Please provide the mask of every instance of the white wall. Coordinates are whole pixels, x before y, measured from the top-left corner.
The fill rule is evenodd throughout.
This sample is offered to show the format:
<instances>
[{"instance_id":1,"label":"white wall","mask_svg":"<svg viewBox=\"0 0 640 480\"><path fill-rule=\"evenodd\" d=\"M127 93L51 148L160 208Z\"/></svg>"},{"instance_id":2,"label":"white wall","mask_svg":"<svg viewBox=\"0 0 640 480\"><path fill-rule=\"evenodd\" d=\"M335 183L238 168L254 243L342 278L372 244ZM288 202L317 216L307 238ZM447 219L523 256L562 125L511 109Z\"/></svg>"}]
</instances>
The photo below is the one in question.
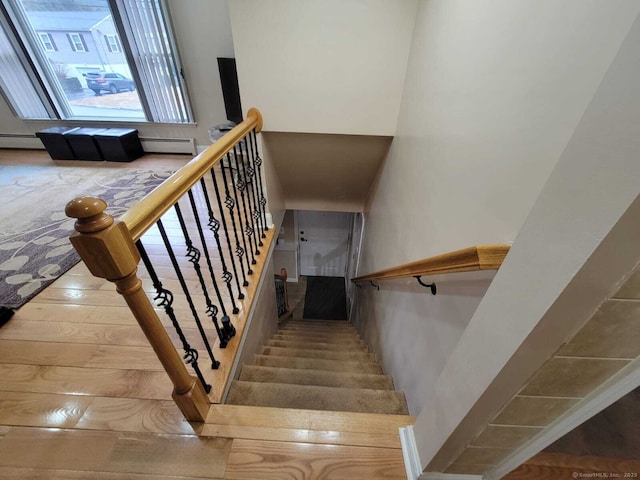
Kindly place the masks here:
<instances>
[{"instance_id":1,"label":"white wall","mask_svg":"<svg viewBox=\"0 0 640 480\"><path fill-rule=\"evenodd\" d=\"M257 106L264 114L266 131L378 135L393 135L395 131L417 0L334 0L312 1L286 0L230 0L230 8L240 87L243 104Z\"/></svg>"},{"instance_id":2,"label":"white wall","mask_svg":"<svg viewBox=\"0 0 640 480\"><path fill-rule=\"evenodd\" d=\"M377 187L369 202L360 274L476 244L511 242L518 232L597 89L640 8L639 2L629 0L612 3L601 0L570 0L558 3L552 0L424 0L419 4L397 130ZM384 339L374 343L384 366L399 386L410 385L408 399L412 414L419 414L434 388L434 384L491 281L481 279L472 290L452 279L433 277L439 282L450 282L451 287L432 298L423 291L414 293L393 281L384 288L403 292L359 292L355 321L367 339L384 332ZM414 356L419 366L405 368ZM411 353L398 345L413 345ZM411 377L418 368L423 374Z\"/></svg>"},{"instance_id":3,"label":"white wall","mask_svg":"<svg viewBox=\"0 0 640 480\"><path fill-rule=\"evenodd\" d=\"M447 439L448 459L441 452L430 467L440 472L478 430L520 388L541 365L589 319L603 301L617 290L618 284L640 262L639 226L640 208L640 165L638 161L640 120L640 5L634 4L627 14L632 27L587 108L568 144L516 238L512 249L434 385L414 428L423 466L428 465Z\"/></svg>"},{"instance_id":4,"label":"white wall","mask_svg":"<svg viewBox=\"0 0 640 480\"><path fill-rule=\"evenodd\" d=\"M233 57L234 52L228 8L226 0L169 0L169 6L175 30L176 38L183 62L187 84L197 125L184 126L174 125L155 125L143 123L132 124L145 137L195 138L198 145L207 145L211 143L207 131L212 126L227 121L224 106L216 58L220 56ZM2 96L0 96L0 134L32 134L38 130L58 124L70 124L70 122L46 121L24 121L14 116Z\"/></svg>"}]
</instances>

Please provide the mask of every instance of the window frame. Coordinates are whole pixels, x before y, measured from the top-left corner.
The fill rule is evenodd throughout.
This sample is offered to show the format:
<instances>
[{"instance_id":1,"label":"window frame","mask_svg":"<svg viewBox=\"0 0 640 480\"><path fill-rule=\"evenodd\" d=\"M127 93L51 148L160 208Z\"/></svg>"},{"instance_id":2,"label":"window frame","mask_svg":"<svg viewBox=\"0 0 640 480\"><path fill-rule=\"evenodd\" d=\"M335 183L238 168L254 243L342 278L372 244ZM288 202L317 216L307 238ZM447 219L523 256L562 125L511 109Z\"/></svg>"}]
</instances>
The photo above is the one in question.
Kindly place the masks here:
<instances>
[{"instance_id":1,"label":"window frame","mask_svg":"<svg viewBox=\"0 0 640 480\"><path fill-rule=\"evenodd\" d=\"M48 32L37 32L37 34L45 51L48 52L54 52L59 50L57 48L50 33ZM47 42L50 46L50 49L47 45Z\"/></svg>"},{"instance_id":2,"label":"window frame","mask_svg":"<svg viewBox=\"0 0 640 480\"><path fill-rule=\"evenodd\" d=\"M84 53L88 52L88 48L81 33L79 32L67 32L68 39L73 51L79 53ZM73 37L77 35L78 41L76 42ZM78 48L80 45L81 49Z\"/></svg>"},{"instance_id":3,"label":"window frame","mask_svg":"<svg viewBox=\"0 0 640 480\"><path fill-rule=\"evenodd\" d=\"M1 0L0 5L0 22L8 25L12 32L15 52L21 51L20 61L27 74L39 87L37 98L49 114L49 119L83 123L87 124L111 122L165 125L196 125L177 45L169 9L166 0L129 0L127 5L124 0L106 0L115 28L114 37L127 62L130 75L134 81L142 109L140 118L108 116L85 116L75 112L58 78L41 38L35 30L20 0ZM162 48L163 62L159 67L145 64L156 53L142 50L136 45L135 35L149 35L146 29L133 31L129 20L122 19L141 15L148 15L149 22L155 22L164 33L165 43ZM82 31L65 31L71 50L79 53L90 52ZM165 96L154 78L150 80L148 68L159 79L165 78L168 85L175 89L172 95ZM91 49L103 55L107 53L100 45L100 38L89 32L93 42ZM18 109L11 102L7 102L13 113L24 120L30 119L17 113ZM0 95L6 99L12 97L0 89ZM161 70L169 65L170 70Z\"/></svg>"},{"instance_id":4,"label":"window frame","mask_svg":"<svg viewBox=\"0 0 640 480\"><path fill-rule=\"evenodd\" d=\"M106 46L107 44L108 51L111 53L122 53L122 50L120 46L120 42L118 40L117 35L113 34L106 34L104 35Z\"/></svg>"}]
</instances>

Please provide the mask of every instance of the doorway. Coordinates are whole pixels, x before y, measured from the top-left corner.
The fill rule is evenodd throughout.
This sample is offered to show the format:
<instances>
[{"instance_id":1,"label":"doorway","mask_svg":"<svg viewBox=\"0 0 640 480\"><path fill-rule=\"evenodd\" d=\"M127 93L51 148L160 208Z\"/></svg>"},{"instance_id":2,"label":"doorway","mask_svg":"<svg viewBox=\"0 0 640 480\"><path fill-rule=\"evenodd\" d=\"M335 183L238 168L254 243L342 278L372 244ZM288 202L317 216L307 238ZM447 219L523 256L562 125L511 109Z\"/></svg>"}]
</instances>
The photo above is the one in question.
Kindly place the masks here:
<instances>
[{"instance_id":1,"label":"doorway","mask_svg":"<svg viewBox=\"0 0 640 480\"><path fill-rule=\"evenodd\" d=\"M297 214L297 224L299 247L299 256L300 274L306 276L341 277L345 277L347 265L353 213L344 212L328 212L299 210Z\"/></svg>"}]
</instances>

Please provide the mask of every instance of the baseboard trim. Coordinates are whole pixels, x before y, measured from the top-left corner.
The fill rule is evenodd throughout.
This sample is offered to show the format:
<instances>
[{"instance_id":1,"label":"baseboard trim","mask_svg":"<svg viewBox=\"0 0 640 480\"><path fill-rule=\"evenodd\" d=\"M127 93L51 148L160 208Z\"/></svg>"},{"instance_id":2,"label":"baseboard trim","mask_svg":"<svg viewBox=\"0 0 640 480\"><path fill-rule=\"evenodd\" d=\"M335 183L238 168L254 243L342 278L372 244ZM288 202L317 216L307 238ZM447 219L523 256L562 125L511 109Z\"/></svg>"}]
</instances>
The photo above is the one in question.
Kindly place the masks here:
<instances>
[{"instance_id":1,"label":"baseboard trim","mask_svg":"<svg viewBox=\"0 0 640 480\"><path fill-rule=\"evenodd\" d=\"M420 480L482 480L484 476L480 475L458 474L439 473L432 472L425 472L420 478Z\"/></svg>"},{"instance_id":2,"label":"baseboard trim","mask_svg":"<svg viewBox=\"0 0 640 480\"><path fill-rule=\"evenodd\" d=\"M197 149L194 138L161 138L145 137L141 136L140 139L144 151L148 153L172 153L196 155Z\"/></svg>"},{"instance_id":3,"label":"baseboard trim","mask_svg":"<svg viewBox=\"0 0 640 480\"><path fill-rule=\"evenodd\" d=\"M44 146L40 139L31 134L0 134L0 148L7 149L34 149L43 150Z\"/></svg>"},{"instance_id":4,"label":"baseboard trim","mask_svg":"<svg viewBox=\"0 0 640 480\"><path fill-rule=\"evenodd\" d=\"M413 428L411 425L399 428L399 433L403 457L408 480L416 480L420 477L422 470L414 434Z\"/></svg>"},{"instance_id":5,"label":"baseboard trim","mask_svg":"<svg viewBox=\"0 0 640 480\"><path fill-rule=\"evenodd\" d=\"M148 153L167 153L188 154L195 155L197 150L194 138L164 138L142 137L140 138L144 151ZM0 134L0 149L35 149L44 150L45 148L41 140L33 134Z\"/></svg>"}]
</instances>

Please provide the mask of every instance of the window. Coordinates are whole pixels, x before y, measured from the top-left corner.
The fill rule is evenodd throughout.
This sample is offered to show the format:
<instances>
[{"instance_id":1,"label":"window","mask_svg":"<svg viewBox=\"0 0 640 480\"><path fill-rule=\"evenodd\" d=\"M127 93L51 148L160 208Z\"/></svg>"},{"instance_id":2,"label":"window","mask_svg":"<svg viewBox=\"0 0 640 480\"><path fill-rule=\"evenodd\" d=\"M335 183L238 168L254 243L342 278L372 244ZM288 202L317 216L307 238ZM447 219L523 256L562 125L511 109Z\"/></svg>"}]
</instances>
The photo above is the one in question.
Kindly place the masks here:
<instances>
[{"instance_id":1,"label":"window","mask_svg":"<svg viewBox=\"0 0 640 480\"><path fill-rule=\"evenodd\" d=\"M57 51L56 45L55 44L50 34L48 33L39 33L38 35L42 43L43 47L45 51L50 52Z\"/></svg>"},{"instance_id":2,"label":"window","mask_svg":"<svg viewBox=\"0 0 640 480\"><path fill-rule=\"evenodd\" d=\"M11 30L0 16L0 87L16 115L22 118L33 119L42 119L51 118L52 113L41 100L42 92L39 85L24 67L25 59L22 52L18 47L14 39L10 34Z\"/></svg>"},{"instance_id":3,"label":"window","mask_svg":"<svg viewBox=\"0 0 640 480\"><path fill-rule=\"evenodd\" d=\"M122 50L119 43L117 36L113 35L104 35L105 41L109 52L121 52Z\"/></svg>"},{"instance_id":4,"label":"window","mask_svg":"<svg viewBox=\"0 0 640 480\"><path fill-rule=\"evenodd\" d=\"M166 0L3 0L0 4L0 23L7 37L4 47L10 50L11 55L0 56L0 88L16 114L22 118L50 118L92 120L143 121L170 123L192 123L193 119L175 43L169 22ZM28 78L35 91L27 97L27 89L17 78ZM23 74L15 73L16 62ZM66 36L67 41L59 41Z\"/></svg>"},{"instance_id":5,"label":"window","mask_svg":"<svg viewBox=\"0 0 640 480\"><path fill-rule=\"evenodd\" d=\"M67 34L72 50L75 52L87 52L87 46L82 35L78 33L69 33Z\"/></svg>"}]
</instances>

